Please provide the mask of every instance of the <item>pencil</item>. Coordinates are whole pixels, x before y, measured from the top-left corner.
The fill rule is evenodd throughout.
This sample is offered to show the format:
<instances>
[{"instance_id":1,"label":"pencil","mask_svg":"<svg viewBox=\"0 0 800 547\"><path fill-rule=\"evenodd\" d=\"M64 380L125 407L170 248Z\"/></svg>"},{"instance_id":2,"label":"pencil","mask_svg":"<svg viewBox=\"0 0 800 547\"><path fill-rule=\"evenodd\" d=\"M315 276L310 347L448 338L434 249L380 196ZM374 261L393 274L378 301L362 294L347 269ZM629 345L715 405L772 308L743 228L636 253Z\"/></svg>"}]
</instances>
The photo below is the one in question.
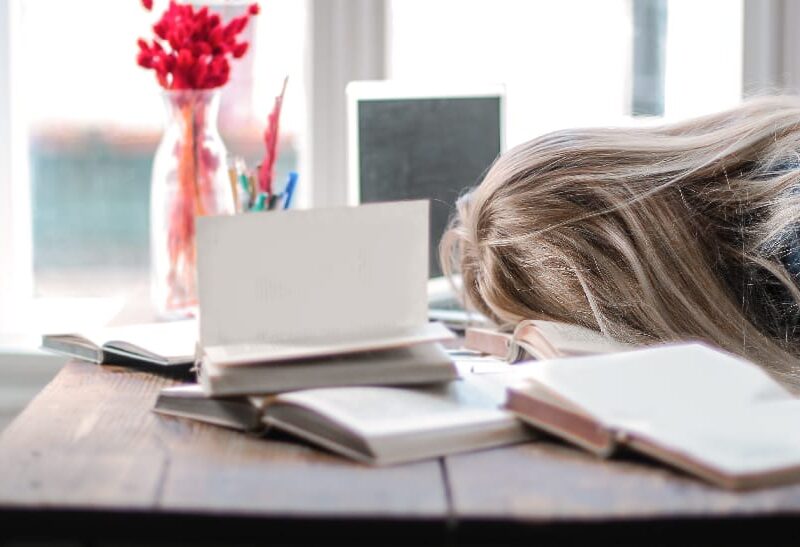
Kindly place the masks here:
<instances>
[{"instance_id":1,"label":"pencil","mask_svg":"<svg viewBox=\"0 0 800 547\"><path fill-rule=\"evenodd\" d=\"M237 187L237 175L235 167L230 167L228 171L234 205L234 212L238 213L242 212Z\"/></svg>"}]
</instances>

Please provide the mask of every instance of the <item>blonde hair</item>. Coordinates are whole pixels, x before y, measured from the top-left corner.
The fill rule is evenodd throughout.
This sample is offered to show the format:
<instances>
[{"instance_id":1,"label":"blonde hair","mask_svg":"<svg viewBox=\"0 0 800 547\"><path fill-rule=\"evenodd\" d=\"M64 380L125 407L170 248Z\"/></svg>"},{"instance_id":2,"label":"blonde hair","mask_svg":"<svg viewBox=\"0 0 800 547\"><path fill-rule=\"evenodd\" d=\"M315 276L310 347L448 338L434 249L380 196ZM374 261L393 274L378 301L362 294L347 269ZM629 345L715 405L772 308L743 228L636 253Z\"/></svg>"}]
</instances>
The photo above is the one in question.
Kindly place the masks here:
<instances>
[{"instance_id":1,"label":"blonde hair","mask_svg":"<svg viewBox=\"0 0 800 547\"><path fill-rule=\"evenodd\" d=\"M783 96L751 100L732 110L672 125L646 128L608 128L564 130L542 136L510 150L495 161L480 184L458 200L456 214L439 247L443 270L448 275L461 273L463 302L501 324L536 318L570 322L593 328L623 342L644 343L699 339L757 361L780 376L791 376L800 361L800 289L783 261L800 243L800 98Z\"/></svg>"}]
</instances>

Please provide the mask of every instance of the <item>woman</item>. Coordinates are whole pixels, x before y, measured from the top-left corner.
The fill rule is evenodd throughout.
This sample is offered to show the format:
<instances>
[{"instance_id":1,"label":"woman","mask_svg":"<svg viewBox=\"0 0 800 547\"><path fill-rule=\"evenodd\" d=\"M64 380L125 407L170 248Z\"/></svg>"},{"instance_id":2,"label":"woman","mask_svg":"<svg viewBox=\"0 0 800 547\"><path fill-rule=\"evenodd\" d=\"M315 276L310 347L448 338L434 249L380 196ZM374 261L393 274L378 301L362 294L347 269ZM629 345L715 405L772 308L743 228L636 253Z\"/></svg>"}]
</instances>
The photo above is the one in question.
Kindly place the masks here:
<instances>
[{"instance_id":1,"label":"woman","mask_svg":"<svg viewBox=\"0 0 800 547\"><path fill-rule=\"evenodd\" d=\"M554 132L516 147L496 160L481 183L458 201L456 216L442 241L441 254L444 272L462 274L464 302L501 324L533 318L579 323L625 342L641 343L701 339L759 362L790 382L800 362L800 97L770 97L750 101L733 110L672 125L651 128L583 129Z\"/></svg>"}]
</instances>

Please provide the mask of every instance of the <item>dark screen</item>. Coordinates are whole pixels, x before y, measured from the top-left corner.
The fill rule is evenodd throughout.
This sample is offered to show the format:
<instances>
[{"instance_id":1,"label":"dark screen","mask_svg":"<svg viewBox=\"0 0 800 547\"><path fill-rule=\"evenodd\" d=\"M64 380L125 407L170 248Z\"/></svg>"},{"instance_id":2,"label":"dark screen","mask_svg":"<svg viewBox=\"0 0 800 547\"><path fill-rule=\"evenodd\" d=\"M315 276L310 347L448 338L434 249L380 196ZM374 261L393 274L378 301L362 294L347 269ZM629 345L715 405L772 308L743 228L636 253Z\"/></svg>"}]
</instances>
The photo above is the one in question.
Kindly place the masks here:
<instances>
[{"instance_id":1,"label":"dark screen","mask_svg":"<svg viewBox=\"0 0 800 547\"><path fill-rule=\"evenodd\" d=\"M482 176L500 152L500 97L482 97L478 98L446 98L361 101L358 106L360 181L360 195L362 203L411 199L429 199L431 204L429 261L431 277L441 275L438 257L438 245L458 197L466 189L480 182Z\"/></svg>"}]
</instances>

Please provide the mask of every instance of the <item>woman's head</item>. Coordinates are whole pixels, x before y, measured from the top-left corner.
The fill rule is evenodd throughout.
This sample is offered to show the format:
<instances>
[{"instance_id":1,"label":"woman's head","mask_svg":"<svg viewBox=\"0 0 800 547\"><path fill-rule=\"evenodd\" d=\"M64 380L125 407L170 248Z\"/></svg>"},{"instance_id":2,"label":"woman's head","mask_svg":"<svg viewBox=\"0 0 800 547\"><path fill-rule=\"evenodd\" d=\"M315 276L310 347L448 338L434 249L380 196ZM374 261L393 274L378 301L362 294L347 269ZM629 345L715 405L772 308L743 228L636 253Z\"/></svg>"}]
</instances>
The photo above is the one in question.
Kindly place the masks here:
<instances>
[{"instance_id":1,"label":"woman's head","mask_svg":"<svg viewBox=\"0 0 800 547\"><path fill-rule=\"evenodd\" d=\"M624 341L639 342L702 339L784 371L800 352L800 295L792 269L791 252L800 248L800 99L781 97L753 100L736 109L679 124L649 128L583 129L554 132L516 147L497 159L479 185L459 200L455 217L441 244L443 271L462 273L465 302L501 324L531 317L572 322L591 327Z\"/></svg>"}]
</instances>

